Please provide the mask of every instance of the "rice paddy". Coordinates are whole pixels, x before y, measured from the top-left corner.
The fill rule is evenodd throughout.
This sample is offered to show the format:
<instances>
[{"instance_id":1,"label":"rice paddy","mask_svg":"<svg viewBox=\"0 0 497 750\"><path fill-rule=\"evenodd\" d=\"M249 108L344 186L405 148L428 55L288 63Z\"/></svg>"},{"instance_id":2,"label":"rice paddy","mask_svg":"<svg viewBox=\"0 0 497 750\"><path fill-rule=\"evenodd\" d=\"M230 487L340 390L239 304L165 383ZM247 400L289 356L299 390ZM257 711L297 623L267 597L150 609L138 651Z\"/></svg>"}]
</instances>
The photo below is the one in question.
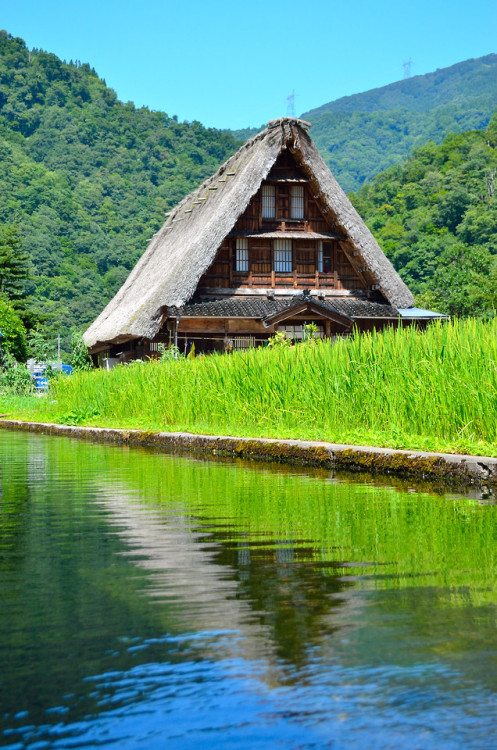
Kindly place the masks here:
<instances>
[{"instance_id":1,"label":"rice paddy","mask_svg":"<svg viewBox=\"0 0 497 750\"><path fill-rule=\"evenodd\" d=\"M35 418L59 422L150 429L183 430L200 433L315 439L414 449L441 450L497 455L497 319L486 321L470 319L430 325L423 333L413 328L395 329L356 335L351 338L272 349L253 349L238 353L160 363L155 361L117 367L110 372L97 370L57 380L46 399L41 399Z\"/></svg>"}]
</instances>

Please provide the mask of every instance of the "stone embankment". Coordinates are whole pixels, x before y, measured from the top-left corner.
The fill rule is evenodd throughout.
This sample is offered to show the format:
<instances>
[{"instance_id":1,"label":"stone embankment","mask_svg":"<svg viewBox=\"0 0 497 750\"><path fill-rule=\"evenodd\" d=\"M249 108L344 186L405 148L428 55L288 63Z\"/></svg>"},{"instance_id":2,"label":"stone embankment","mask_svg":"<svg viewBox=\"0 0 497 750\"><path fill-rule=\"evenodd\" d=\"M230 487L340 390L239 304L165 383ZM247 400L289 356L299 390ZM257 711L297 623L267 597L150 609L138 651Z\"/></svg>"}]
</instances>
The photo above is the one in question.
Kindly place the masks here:
<instances>
[{"instance_id":1,"label":"stone embankment","mask_svg":"<svg viewBox=\"0 0 497 750\"><path fill-rule=\"evenodd\" d=\"M201 435L181 432L149 432L141 430L134 430L73 426L0 419L0 427L35 432L42 434L59 435L99 442L151 447L168 451L183 450L267 461L324 467L348 471L363 471L374 474L386 474L411 477L426 480L441 480L449 483L492 487L497 485L497 458L478 456L413 451L312 441Z\"/></svg>"}]
</instances>

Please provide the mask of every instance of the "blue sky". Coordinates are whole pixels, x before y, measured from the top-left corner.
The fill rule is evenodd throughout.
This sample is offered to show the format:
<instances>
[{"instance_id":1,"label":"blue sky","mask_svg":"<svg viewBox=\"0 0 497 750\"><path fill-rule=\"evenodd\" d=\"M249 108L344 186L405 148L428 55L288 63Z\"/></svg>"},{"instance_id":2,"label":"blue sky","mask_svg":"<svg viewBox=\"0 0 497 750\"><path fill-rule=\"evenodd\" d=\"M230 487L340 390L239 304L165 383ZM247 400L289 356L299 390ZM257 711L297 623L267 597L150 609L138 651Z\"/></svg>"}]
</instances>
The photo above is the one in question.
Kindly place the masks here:
<instances>
[{"instance_id":1,"label":"blue sky","mask_svg":"<svg viewBox=\"0 0 497 750\"><path fill-rule=\"evenodd\" d=\"M352 0L254 0L245 3L225 0L189 0L183 3L157 0L0 0L0 27L25 40L29 47L43 48L63 58L89 62L121 99L176 115L181 120L198 120L207 126L239 128L259 125L287 113L287 96L295 91L295 109L298 114L337 98L391 83L403 77L402 63L411 59L413 76L497 51L497 0L420 0L403 2Z\"/></svg>"}]
</instances>

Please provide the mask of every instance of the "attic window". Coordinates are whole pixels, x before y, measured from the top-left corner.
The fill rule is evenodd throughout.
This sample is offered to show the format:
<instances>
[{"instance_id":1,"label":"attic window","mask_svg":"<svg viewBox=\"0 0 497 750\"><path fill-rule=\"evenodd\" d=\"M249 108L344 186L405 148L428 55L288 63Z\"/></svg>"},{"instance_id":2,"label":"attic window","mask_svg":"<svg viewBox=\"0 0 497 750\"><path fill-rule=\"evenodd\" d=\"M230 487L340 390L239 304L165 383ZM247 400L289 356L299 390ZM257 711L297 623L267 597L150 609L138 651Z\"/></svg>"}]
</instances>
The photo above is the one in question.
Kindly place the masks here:
<instances>
[{"instance_id":1,"label":"attic window","mask_svg":"<svg viewBox=\"0 0 497 750\"><path fill-rule=\"evenodd\" d=\"M291 185L291 219L304 219L304 189L303 185Z\"/></svg>"},{"instance_id":2,"label":"attic window","mask_svg":"<svg viewBox=\"0 0 497 750\"><path fill-rule=\"evenodd\" d=\"M275 187L274 185L262 185L262 218L275 218L275 208L276 204Z\"/></svg>"},{"instance_id":3,"label":"attic window","mask_svg":"<svg viewBox=\"0 0 497 750\"><path fill-rule=\"evenodd\" d=\"M274 271L282 273L292 273L292 244L291 240L274 240Z\"/></svg>"},{"instance_id":4,"label":"attic window","mask_svg":"<svg viewBox=\"0 0 497 750\"><path fill-rule=\"evenodd\" d=\"M235 263L235 271L240 272L248 272L249 268L248 247L248 239L244 238L239 238L236 240Z\"/></svg>"}]
</instances>

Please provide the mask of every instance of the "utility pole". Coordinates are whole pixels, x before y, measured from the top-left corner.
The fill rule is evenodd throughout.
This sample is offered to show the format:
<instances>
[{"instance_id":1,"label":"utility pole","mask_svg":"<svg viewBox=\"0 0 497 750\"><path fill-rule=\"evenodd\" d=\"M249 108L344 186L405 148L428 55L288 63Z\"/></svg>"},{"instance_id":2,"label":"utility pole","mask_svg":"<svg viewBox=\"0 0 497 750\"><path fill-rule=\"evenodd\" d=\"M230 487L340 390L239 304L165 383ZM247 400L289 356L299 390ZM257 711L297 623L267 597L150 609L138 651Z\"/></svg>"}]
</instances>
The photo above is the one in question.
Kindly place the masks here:
<instances>
[{"instance_id":1,"label":"utility pole","mask_svg":"<svg viewBox=\"0 0 497 750\"><path fill-rule=\"evenodd\" d=\"M404 72L404 79L407 79L411 77L411 70L412 64L413 64L411 59L410 59L402 64Z\"/></svg>"},{"instance_id":2,"label":"utility pole","mask_svg":"<svg viewBox=\"0 0 497 750\"><path fill-rule=\"evenodd\" d=\"M293 90L291 94L286 98L287 104L287 117L290 117L295 118L295 91Z\"/></svg>"}]
</instances>

